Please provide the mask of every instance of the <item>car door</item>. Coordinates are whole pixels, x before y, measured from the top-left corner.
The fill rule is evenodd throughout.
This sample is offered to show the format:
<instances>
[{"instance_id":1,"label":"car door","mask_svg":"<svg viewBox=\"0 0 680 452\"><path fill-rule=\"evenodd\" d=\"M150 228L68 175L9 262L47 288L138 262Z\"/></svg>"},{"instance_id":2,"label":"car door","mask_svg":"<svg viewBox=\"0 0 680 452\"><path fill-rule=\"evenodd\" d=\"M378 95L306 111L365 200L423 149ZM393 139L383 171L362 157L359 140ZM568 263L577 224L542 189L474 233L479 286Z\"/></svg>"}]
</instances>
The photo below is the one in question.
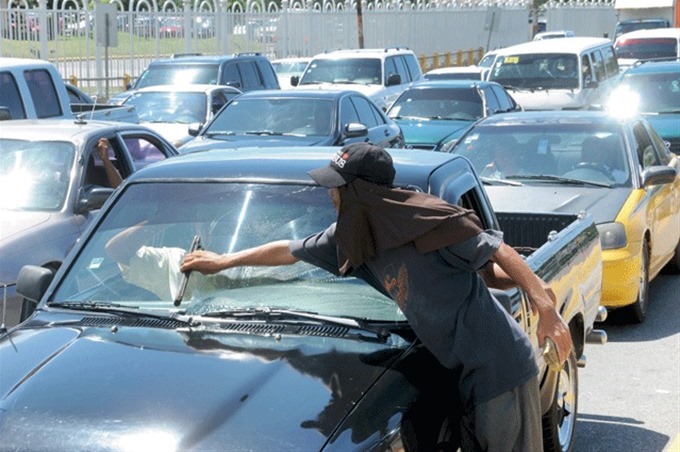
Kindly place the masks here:
<instances>
[{"instance_id":1,"label":"car door","mask_svg":"<svg viewBox=\"0 0 680 452\"><path fill-rule=\"evenodd\" d=\"M678 231L677 216L678 218L677 193L678 186L676 177L676 183L656 185L643 188L647 202L647 218L651 242L650 259L650 273L654 273L664 264L662 260L673 254L677 244ZM670 163L665 157L662 161L662 156L652 140L649 129L641 122L637 122L632 126L637 146L636 151L642 171L652 166L666 165Z\"/></svg>"}]
</instances>

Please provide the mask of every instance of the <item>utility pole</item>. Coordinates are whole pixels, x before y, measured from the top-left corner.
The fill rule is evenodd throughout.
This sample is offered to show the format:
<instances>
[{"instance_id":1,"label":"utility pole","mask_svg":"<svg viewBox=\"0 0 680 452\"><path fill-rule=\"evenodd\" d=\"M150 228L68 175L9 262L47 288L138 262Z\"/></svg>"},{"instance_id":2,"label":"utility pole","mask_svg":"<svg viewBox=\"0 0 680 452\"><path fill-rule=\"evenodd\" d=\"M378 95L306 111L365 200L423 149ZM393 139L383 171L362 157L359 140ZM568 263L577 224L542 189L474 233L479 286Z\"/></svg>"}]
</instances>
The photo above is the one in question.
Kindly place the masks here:
<instances>
[{"instance_id":1,"label":"utility pole","mask_svg":"<svg viewBox=\"0 0 680 452\"><path fill-rule=\"evenodd\" d=\"M358 40L358 44L360 49L364 48L363 22L362 7L362 0L356 0L357 8L357 22Z\"/></svg>"}]
</instances>

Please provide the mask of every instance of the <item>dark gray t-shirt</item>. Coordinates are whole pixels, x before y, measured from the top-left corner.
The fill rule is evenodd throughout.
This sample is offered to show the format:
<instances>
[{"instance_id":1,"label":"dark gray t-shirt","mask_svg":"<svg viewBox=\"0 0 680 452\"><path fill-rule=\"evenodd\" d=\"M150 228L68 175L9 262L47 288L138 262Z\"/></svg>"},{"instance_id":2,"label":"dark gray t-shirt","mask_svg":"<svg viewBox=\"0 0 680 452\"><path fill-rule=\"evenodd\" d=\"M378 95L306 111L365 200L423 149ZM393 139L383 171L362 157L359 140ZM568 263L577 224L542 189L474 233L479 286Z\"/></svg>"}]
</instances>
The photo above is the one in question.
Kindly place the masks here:
<instances>
[{"instance_id":1,"label":"dark gray t-shirt","mask_svg":"<svg viewBox=\"0 0 680 452\"><path fill-rule=\"evenodd\" d=\"M396 301L420 340L445 367L461 369L460 389L463 400L468 407L485 402L523 383L538 373L532 346L529 339L516 322L493 297L476 271L487 264L502 242L502 232L486 231L471 239L433 252L422 254L411 244L387 251L354 271L351 275L363 280ZM339 275L335 237L335 223L327 229L305 239L291 242L290 249L295 257L325 269L334 274Z\"/></svg>"}]
</instances>

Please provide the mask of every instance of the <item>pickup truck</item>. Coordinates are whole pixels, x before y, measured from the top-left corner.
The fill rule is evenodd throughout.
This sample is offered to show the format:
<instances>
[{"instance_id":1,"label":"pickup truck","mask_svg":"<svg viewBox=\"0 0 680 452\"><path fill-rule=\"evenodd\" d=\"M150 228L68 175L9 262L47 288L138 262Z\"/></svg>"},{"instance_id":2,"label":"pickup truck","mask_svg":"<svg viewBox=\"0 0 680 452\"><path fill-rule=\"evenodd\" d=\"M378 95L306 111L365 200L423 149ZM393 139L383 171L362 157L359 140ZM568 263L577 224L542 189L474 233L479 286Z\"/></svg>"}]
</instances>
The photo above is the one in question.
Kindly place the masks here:
<instances>
[{"instance_id":1,"label":"pickup truck","mask_svg":"<svg viewBox=\"0 0 680 452\"><path fill-rule=\"evenodd\" d=\"M215 275L179 274L179 261L186 250L199 246L219 252L236 251L272 240L304 238L327 227L337 218L326 189L315 185L306 172L327 164L337 147L233 149L183 155L147 167L130 176L111 197L57 271L27 265L21 270L16 291L39 305L26 321L0 334L0 361L5 364L0 382L0 434L7 449L79 449L118 448L153 432L166 448L186 450L396 450L442 450L456 443L460 411L453 370L443 368L420 342L393 301L356 278L341 278L303 262L281 267L245 267L226 270ZM515 215L497 219L478 177L467 158L451 154L395 149L389 151L395 160L398 187L428 192L476 211L486 228L508 227L507 239L554 290L562 316L570 327L575 347L562 369L551 369L544 360L536 336L537 320L521 290L493 292L532 340L540 372L546 450L572 450L577 413L577 368L585 364L586 342L606 342L606 334L592 326L607 313L599 308L602 268L598 233L589 215ZM137 266L148 256L151 267Z\"/></svg>"},{"instance_id":2,"label":"pickup truck","mask_svg":"<svg viewBox=\"0 0 680 452\"><path fill-rule=\"evenodd\" d=\"M83 119L128 122L139 122L134 107L125 107L115 106L103 103L71 103L64 81L54 65L47 61L41 60L14 58L0 58L0 120L21 119L41 119L45 118L58 119L74 119L81 115Z\"/></svg>"}]
</instances>

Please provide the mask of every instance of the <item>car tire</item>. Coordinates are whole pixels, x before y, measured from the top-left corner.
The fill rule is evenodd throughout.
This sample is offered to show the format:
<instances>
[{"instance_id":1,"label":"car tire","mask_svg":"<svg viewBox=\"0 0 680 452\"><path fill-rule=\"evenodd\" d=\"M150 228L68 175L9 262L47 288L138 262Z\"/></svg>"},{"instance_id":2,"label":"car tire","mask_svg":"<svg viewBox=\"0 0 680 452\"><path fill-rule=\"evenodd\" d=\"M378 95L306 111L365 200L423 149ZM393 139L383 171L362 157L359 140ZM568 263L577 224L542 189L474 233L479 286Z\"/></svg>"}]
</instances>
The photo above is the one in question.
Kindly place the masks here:
<instances>
[{"instance_id":1,"label":"car tire","mask_svg":"<svg viewBox=\"0 0 680 452\"><path fill-rule=\"evenodd\" d=\"M649 246L646 240L643 240L642 244L639 287L638 296L634 304L628 307L628 318L634 323L642 323L646 317L650 300L649 293Z\"/></svg>"},{"instance_id":2,"label":"car tire","mask_svg":"<svg viewBox=\"0 0 680 452\"><path fill-rule=\"evenodd\" d=\"M578 370L575 352L573 348L558 375L550 409L542 416L544 452L571 452L574 446L578 399Z\"/></svg>"}]
</instances>

